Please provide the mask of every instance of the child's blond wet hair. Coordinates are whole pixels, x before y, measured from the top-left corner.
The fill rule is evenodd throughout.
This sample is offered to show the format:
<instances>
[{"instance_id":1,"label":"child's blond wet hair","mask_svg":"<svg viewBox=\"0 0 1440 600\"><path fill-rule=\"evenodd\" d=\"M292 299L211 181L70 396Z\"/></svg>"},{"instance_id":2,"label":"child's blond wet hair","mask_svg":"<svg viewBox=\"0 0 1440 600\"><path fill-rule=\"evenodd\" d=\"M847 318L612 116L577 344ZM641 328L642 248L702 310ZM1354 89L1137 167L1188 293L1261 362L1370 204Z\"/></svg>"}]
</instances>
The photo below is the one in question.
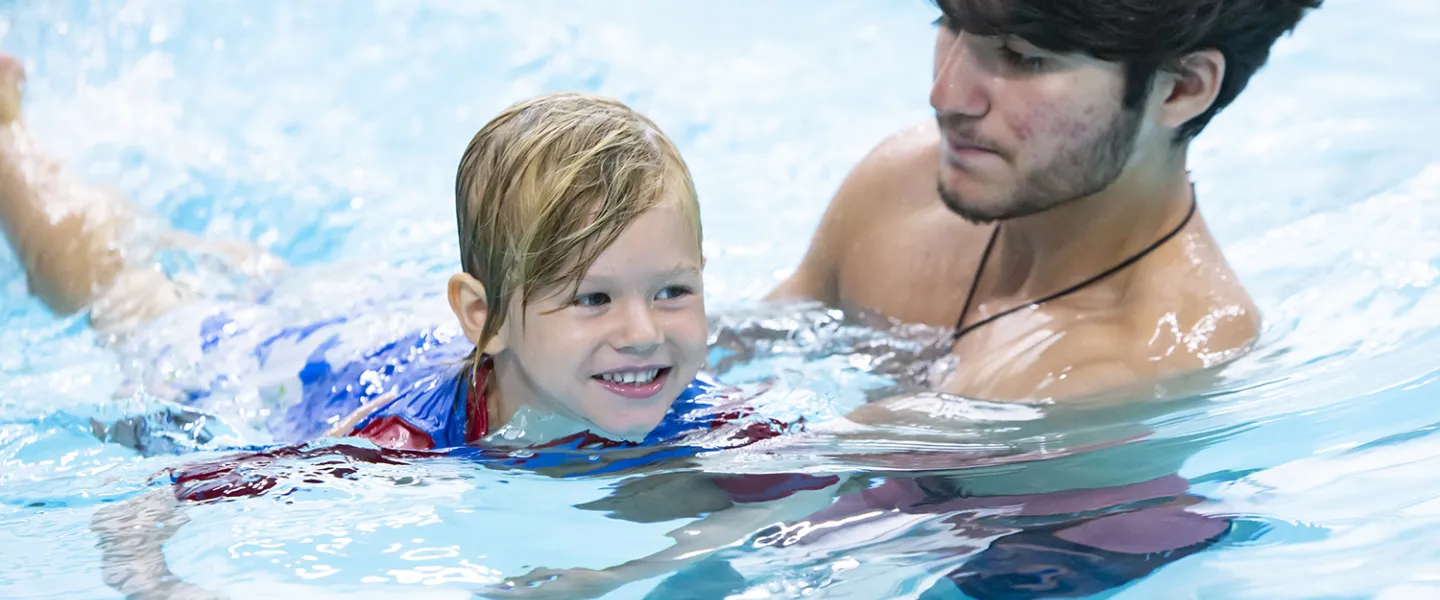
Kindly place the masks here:
<instances>
[{"instance_id":1,"label":"child's blond wet hair","mask_svg":"<svg viewBox=\"0 0 1440 600\"><path fill-rule=\"evenodd\" d=\"M693 226L697 248L701 238L699 207L691 175L678 150L653 122L615 99L583 93L554 93L515 103L485 125L473 138L460 163L456 184L456 206L462 269L483 284L488 313L477 343L477 354L497 334L518 290L522 309L532 301L576 287L595 260L640 214L662 202L672 201Z\"/></svg>"}]
</instances>

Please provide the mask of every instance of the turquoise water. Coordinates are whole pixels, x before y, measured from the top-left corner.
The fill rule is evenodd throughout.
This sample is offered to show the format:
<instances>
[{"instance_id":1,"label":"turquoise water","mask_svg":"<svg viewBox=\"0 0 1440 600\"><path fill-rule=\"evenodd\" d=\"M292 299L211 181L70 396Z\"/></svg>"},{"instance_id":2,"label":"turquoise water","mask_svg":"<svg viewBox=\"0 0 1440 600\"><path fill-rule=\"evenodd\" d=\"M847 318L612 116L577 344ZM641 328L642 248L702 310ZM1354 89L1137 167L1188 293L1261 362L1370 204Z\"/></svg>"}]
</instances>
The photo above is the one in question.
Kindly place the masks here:
<instances>
[{"instance_id":1,"label":"turquoise water","mask_svg":"<svg viewBox=\"0 0 1440 600\"><path fill-rule=\"evenodd\" d=\"M26 107L36 136L93 180L108 182L180 229L253 240L299 266L276 284L298 317L342 311L368 301L417 320L447 318L434 292L456 266L450 185L463 144L490 115L517 98L555 89L587 89L619 97L651 115L677 140L695 172L704 208L709 303L721 327L799 328L800 333L725 375L733 382L774 385L759 401L773 411L823 420L894 384L887 352L907 353L926 332L868 330L823 313L758 310L750 304L797 262L825 203L850 166L889 131L926 118L933 11L923 0L753 2L336 2L3 2L0 48L23 57L31 74ZM1440 5L1424 0L1332 0L1277 48L1271 64L1193 148L1194 174L1206 217L1265 313L1266 327L1258 350L1212 377L1139 392L1128 408L1085 407L1041 413L974 404L975 429L944 443L906 440L842 447L812 439L667 470L877 472L889 469L872 454L899 450L964 472L974 489L1046 491L1117 485L1176 470L1205 501L1191 510L1237 519L1225 542L1108 594L1123 598L1429 598L1440 594L1440 533L1439 426L1440 286L1440 116L1433 99L1440 94ZM165 549L171 570L187 581L235 596L454 596L538 566L603 568L662 549L681 520L637 524L574 507L611 494L615 478L560 480L439 459L405 467L364 465L355 477L309 484L289 495L198 507ZM29 297L13 255L0 253L0 598L109 598L90 521L101 503L134 497L174 456L145 457L93 440L87 420L141 412L146 400L120 392L121 364L75 319L56 319ZM744 597L913 598L990 540L976 533L971 549L935 549L945 527L939 517L892 516L852 536L804 548L745 546L725 555L746 580ZM661 582L659 577L620 588L614 597L642 598ZM1098 445L1107 448L1067 459L1044 458ZM248 286L200 269L217 285ZM1013 458L984 466L975 456Z\"/></svg>"}]
</instances>

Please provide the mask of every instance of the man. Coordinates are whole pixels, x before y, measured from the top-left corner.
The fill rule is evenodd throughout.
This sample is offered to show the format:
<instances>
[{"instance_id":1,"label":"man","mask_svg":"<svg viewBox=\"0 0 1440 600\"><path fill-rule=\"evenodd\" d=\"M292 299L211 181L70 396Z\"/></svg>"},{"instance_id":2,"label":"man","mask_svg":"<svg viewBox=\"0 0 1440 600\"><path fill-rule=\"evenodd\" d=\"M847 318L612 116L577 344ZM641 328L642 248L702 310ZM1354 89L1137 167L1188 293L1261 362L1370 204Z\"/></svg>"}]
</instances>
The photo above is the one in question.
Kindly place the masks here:
<instances>
[{"instance_id":1,"label":"man","mask_svg":"<svg viewBox=\"0 0 1440 600\"><path fill-rule=\"evenodd\" d=\"M1223 363L1244 353L1258 334L1260 316L1199 215L1187 173L1187 147L1217 113L1233 102L1266 59L1273 43L1323 0L941 0L930 100L937 120L893 135L861 161L838 190L798 270L770 294L771 299L809 298L842 308L878 312L901 321L953 327L957 367L936 391L994 401L1035 401L1070 398ZM1074 487L1063 482L1076 465L1058 461L1028 464L1019 481L1095 490L1034 495L975 487L975 478L941 476L892 481L835 503L859 515L936 510L948 503L988 502L1051 516L1036 526L1018 526L977 553L958 551L962 562L922 597L1067 598L1111 590L1212 545L1227 534L1228 521L1189 511L1188 483L1170 472L1183 456L1131 458L1120 463L1146 476ZM855 421L935 424L944 398L913 396L866 404L849 416ZM1099 514L1052 507L1059 497L1113 507ZM951 490L895 502L905 487Z\"/></svg>"},{"instance_id":2,"label":"man","mask_svg":"<svg viewBox=\"0 0 1440 600\"><path fill-rule=\"evenodd\" d=\"M879 144L847 177L829 207L797 272L771 292L770 299L813 299L847 309L874 311L905 322L957 327L953 350L960 366L936 391L996 401L1033 401L1077 396L1225 362L1244 353L1257 335L1261 317L1196 210L1187 172L1187 147L1216 114L1232 102L1267 58L1271 45L1323 0L942 0L930 101L937 121L900 132ZM903 404L876 403L854 415L858 420L897 418Z\"/></svg>"}]
</instances>

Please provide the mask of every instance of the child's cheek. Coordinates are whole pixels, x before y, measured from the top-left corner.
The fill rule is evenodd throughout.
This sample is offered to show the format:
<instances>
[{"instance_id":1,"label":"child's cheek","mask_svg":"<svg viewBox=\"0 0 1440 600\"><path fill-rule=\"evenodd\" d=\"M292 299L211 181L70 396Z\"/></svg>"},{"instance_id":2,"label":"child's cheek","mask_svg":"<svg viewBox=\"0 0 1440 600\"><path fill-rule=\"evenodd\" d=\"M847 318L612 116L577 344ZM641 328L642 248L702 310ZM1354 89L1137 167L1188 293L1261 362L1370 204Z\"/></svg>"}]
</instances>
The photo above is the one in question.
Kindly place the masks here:
<instances>
[{"instance_id":1,"label":"child's cheek","mask_svg":"<svg viewBox=\"0 0 1440 600\"><path fill-rule=\"evenodd\" d=\"M706 345L709 334L706 313L702 302L695 309L687 312L682 336L686 351L692 356L704 356L706 349Z\"/></svg>"}]
</instances>

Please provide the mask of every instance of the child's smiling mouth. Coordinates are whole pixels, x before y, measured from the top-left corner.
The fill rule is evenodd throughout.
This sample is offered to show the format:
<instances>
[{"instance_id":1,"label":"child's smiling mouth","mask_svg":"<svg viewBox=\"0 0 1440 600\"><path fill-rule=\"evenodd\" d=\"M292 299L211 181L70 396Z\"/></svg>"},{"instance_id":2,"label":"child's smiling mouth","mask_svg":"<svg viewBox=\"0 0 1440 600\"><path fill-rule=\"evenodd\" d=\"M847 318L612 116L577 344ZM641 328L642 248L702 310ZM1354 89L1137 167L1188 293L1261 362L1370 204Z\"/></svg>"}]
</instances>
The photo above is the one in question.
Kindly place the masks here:
<instances>
[{"instance_id":1,"label":"child's smiling mouth","mask_svg":"<svg viewBox=\"0 0 1440 600\"><path fill-rule=\"evenodd\" d=\"M591 378L610 392L622 397L633 399L642 399L649 398L657 394L664 387L672 367L649 366L647 367L619 369L593 376Z\"/></svg>"}]
</instances>

